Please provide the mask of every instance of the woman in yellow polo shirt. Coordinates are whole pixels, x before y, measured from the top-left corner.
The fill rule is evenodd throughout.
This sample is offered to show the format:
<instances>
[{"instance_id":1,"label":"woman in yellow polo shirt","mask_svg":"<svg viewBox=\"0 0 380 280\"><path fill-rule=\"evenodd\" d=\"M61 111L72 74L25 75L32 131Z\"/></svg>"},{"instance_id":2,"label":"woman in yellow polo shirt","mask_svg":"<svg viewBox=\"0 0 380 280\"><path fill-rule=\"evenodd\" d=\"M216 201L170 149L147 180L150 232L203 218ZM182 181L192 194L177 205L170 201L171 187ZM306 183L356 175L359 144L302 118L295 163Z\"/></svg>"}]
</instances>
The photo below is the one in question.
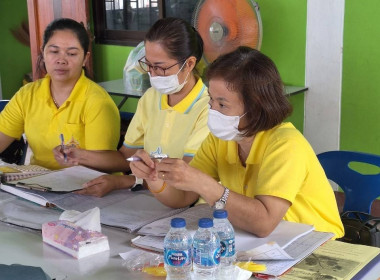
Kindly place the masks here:
<instances>
[{"instance_id":1,"label":"woman in yellow polo shirt","mask_svg":"<svg viewBox=\"0 0 380 280\"><path fill-rule=\"evenodd\" d=\"M163 153L189 162L192 158L209 132L207 125L208 103L209 99L207 89L201 78L195 72L195 67L202 57L203 49L203 42L197 31L186 21L176 18L165 18L157 21L146 34L145 41L145 56L140 59L140 67L149 74L152 87L146 91L138 103L136 112L128 128L123 145L118 151L96 152L79 149L69 149L65 150L68 159L66 163L59 147L55 149L57 161L62 164L80 164L108 172L123 171L129 171L129 163L126 159L135 153L137 149L143 149L148 153ZM102 196L115 189L132 187L138 180L133 176L105 175L88 182L85 188L77 193Z\"/></svg>"},{"instance_id":2,"label":"woman in yellow polo shirt","mask_svg":"<svg viewBox=\"0 0 380 280\"><path fill-rule=\"evenodd\" d=\"M154 165L152 161L145 153L139 151L135 154L144 161L131 163L131 168L134 174L146 179L152 192L162 202L171 207L183 207L193 204L201 197L211 206L228 210L229 218L233 225L263 237L271 233L282 219L290 221L314 225L316 230L335 233L335 237L342 237L344 230L339 215L333 191L311 146L299 131L290 123L282 122L291 112L291 106L284 94L284 88L275 65L268 57L256 50L241 46L235 51L219 58L211 64L207 74L209 84L210 106L208 125L211 132L202 144L190 165L180 159L168 158Z\"/></svg>"},{"instance_id":3,"label":"woman in yellow polo shirt","mask_svg":"<svg viewBox=\"0 0 380 280\"><path fill-rule=\"evenodd\" d=\"M105 90L86 77L83 68L89 56L89 39L86 29L79 23L71 19L57 19L48 25L44 33L41 60L41 64L45 69L47 74L44 78L25 85L17 92L0 114L0 152L6 149L15 139L19 139L24 132L33 153L32 164L37 164L52 169L58 169L63 167L55 161L52 149L61 144L63 139L65 145L76 146L84 149L95 150L116 150L120 132L120 117L116 105Z\"/></svg>"}]
</instances>

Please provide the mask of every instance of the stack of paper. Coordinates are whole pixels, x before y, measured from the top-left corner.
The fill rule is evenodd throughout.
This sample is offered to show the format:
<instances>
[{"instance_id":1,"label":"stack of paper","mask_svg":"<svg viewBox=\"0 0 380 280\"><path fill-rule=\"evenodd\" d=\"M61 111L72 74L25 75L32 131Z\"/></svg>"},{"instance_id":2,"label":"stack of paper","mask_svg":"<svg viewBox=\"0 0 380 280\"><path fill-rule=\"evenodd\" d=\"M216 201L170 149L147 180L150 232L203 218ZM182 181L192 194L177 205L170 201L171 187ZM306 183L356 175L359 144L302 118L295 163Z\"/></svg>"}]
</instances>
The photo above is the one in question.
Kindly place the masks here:
<instances>
[{"instance_id":1,"label":"stack of paper","mask_svg":"<svg viewBox=\"0 0 380 280\"><path fill-rule=\"evenodd\" d=\"M58 220L59 221L49 222L42 225L42 236L44 242L63 251L72 256L78 259L101 252L110 250L109 249L108 237L99 232L84 229L71 222Z\"/></svg>"},{"instance_id":2,"label":"stack of paper","mask_svg":"<svg viewBox=\"0 0 380 280\"><path fill-rule=\"evenodd\" d=\"M284 221L281 221L274 231L267 238L259 238L252 234L239 229L235 228L235 243L238 260L254 260L258 263L264 263L267 267L266 274L278 276L310 254L322 244L334 236L332 233L318 232L314 231L314 227L309 225ZM204 217L212 217L212 213L213 209L203 203L171 217L159 220L142 227L138 232L139 236L132 240L132 244L138 247L159 252L163 252L163 243L164 237L170 228L170 220L174 217L181 217L185 219L187 223L187 228L193 235L198 227L198 219Z\"/></svg>"}]
</instances>

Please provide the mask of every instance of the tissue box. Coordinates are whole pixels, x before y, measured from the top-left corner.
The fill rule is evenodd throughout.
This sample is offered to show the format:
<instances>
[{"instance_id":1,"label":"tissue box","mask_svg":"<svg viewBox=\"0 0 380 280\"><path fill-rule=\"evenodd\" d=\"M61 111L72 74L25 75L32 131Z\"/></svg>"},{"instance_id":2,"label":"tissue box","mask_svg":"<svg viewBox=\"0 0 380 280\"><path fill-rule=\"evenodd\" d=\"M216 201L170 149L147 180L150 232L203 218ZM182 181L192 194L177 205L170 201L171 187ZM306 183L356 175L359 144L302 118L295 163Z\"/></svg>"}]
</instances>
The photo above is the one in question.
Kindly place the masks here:
<instances>
[{"instance_id":1,"label":"tissue box","mask_svg":"<svg viewBox=\"0 0 380 280\"><path fill-rule=\"evenodd\" d=\"M99 232L95 231L86 230L69 221L59 220L60 221L47 222L42 225L42 233L43 241L48 244L57 248L78 259L101 252L109 250L108 237Z\"/></svg>"}]
</instances>

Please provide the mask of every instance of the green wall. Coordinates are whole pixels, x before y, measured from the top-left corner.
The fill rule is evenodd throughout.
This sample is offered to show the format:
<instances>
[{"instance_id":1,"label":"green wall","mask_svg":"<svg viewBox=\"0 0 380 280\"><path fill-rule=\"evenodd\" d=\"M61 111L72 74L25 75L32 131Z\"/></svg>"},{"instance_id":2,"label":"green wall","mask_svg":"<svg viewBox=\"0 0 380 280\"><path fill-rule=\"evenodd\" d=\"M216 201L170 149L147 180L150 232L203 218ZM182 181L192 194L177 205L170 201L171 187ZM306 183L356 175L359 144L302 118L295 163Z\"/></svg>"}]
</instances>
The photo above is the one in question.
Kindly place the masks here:
<instances>
[{"instance_id":1,"label":"green wall","mask_svg":"<svg viewBox=\"0 0 380 280\"><path fill-rule=\"evenodd\" d=\"M340 150L352 150L380 154L380 131L379 127L380 119L380 87L379 83L380 79L380 23L378 16L380 13L380 1L376 0L367 0L364 5L361 1L346 0L345 5L344 33L343 72L342 95Z\"/></svg>"},{"instance_id":2,"label":"green wall","mask_svg":"<svg viewBox=\"0 0 380 280\"><path fill-rule=\"evenodd\" d=\"M1 15L0 18L0 39L1 37L0 52L1 56L0 61L0 70L2 89L2 94L4 99L8 99L12 97L17 90L22 86L22 81L25 74L32 71L31 64L30 48L21 44L15 39L9 29L18 28L23 20L28 21L27 4L25 0L0 0L0 6Z\"/></svg>"},{"instance_id":3,"label":"green wall","mask_svg":"<svg viewBox=\"0 0 380 280\"><path fill-rule=\"evenodd\" d=\"M299 0L290 0L286 1L280 0L256 0L260 7L260 13L262 18L263 28L263 38L261 51L270 57L274 61L278 68L284 83L288 85L303 86L305 82L305 65L306 33L307 1ZM292 122L301 132L303 131L304 109L304 94L299 94L289 98L293 106L293 113L288 120Z\"/></svg>"},{"instance_id":4,"label":"green wall","mask_svg":"<svg viewBox=\"0 0 380 280\"><path fill-rule=\"evenodd\" d=\"M129 53L134 47L95 44L93 50L94 77L94 80L98 82L113 80L123 78L123 69L127 60ZM130 98L121 109L123 111L134 112L136 109L138 99L135 98ZM113 100L118 104L121 99L121 97L112 96Z\"/></svg>"}]
</instances>

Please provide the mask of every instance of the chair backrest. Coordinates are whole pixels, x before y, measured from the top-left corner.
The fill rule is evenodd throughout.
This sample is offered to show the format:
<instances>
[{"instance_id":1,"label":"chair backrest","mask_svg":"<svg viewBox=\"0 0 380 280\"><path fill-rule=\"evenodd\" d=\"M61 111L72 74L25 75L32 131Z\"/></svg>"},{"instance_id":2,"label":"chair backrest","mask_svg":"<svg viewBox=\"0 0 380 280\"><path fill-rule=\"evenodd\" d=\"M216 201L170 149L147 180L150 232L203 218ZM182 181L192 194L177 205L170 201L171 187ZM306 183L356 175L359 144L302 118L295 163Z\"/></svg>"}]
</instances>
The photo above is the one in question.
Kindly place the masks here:
<instances>
[{"instance_id":1,"label":"chair backrest","mask_svg":"<svg viewBox=\"0 0 380 280\"><path fill-rule=\"evenodd\" d=\"M9 101L10 100L0 100L0 113L2 111Z\"/></svg>"},{"instance_id":2,"label":"chair backrest","mask_svg":"<svg viewBox=\"0 0 380 280\"><path fill-rule=\"evenodd\" d=\"M380 155L349 151L330 151L322 153L317 156L326 174L328 179L332 180L342 188L345 194L345 199L343 211L359 211L367 213L371 213L371 207L374 200L380 196L380 173L376 174L363 174L349 167L350 162L359 162L374 165L380 167Z\"/></svg>"},{"instance_id":3,"label":"chair backrest","mask_svg":"<svg viewBox=\"0 0 380 280\"><path fill-rule=\"evenodd\" d=\"M22 138L20 140L16 140L5 150L1 153L0 154L0 158L4 161L9 163L24 164L28 145L26 141ZM9 100L0 100L0 112L4 109L7 104L8 104Z\"/></svg>"}]
</instances>

